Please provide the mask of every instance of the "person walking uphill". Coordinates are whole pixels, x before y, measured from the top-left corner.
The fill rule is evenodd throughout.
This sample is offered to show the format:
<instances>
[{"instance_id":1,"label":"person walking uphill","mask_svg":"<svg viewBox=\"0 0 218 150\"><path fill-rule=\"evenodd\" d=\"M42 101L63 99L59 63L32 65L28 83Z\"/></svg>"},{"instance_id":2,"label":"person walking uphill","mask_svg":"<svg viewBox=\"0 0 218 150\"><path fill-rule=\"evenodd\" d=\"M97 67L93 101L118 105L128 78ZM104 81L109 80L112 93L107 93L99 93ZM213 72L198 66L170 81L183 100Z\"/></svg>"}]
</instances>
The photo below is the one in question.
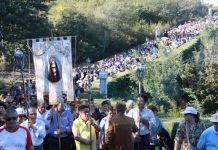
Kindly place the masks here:
<instances>
[{"instance_id":1,"label":"person walking uphill","mask_svg":"<svg viewBox=\"0 0 218 150\"><path fill-rule=\"evenodd\" d=\"M186 107L185 111L181 112L184 116L185 120L184 120L180 123L176 133L175 141L174 150L181 150L185 149L190 150L197 150L197 144L201 134L205 129L206 128L203 122L200 121L199 116L199 115L196 109L192 107Z\"/></svg>"},{"instance_id":2,"label":"person walking uphill","mask_svg":"<svg viewBox=\"0 0 218 150\"><path fill-rule=\"evenodd\" d=\"M117 103L116 106L116 110L117 114L109 121L109 125L106 136L105 143L107 146L109 150L134 150L134 143L132 134L134 131L134 133L138 131L138 129L133 119L124 115L125 109L125 104L119 103Z\"/></svg>"}]
</instances>

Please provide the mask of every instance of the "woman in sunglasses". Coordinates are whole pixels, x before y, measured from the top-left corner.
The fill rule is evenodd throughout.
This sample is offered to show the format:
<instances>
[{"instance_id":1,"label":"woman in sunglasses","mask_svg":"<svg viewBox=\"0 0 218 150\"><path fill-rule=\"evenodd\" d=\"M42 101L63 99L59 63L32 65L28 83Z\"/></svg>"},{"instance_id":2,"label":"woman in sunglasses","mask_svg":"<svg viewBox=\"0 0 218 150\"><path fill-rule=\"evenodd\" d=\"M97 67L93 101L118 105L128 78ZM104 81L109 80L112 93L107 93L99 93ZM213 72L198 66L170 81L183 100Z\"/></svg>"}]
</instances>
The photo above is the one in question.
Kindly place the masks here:
<instances>
[{"instance_id":1,"label":"woman in sunglasses","mask_svg":"<svg viewBox=\"0 0 218 150\"><path fill-rule=\"evenodd\" d=\"M18 115L15 109L11 108L7 108L4 114L5 125L0 128L0 149L7 150L18 150L16 149L23 150L33 150L32 141L30 133L27 128L19 126L17 122Z\"/></svg>"}]
</instances>

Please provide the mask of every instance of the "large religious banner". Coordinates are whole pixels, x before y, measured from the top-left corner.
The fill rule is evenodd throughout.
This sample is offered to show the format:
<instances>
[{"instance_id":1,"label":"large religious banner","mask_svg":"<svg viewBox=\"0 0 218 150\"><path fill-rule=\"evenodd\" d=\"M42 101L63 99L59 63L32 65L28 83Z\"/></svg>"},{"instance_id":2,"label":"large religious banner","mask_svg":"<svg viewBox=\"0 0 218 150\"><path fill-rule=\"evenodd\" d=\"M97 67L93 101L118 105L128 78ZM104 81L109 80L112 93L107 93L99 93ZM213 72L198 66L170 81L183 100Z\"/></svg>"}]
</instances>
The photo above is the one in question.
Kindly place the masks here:
<instances>
[{"instance_id":1,"label":"large religious banner","mask_svg":"<svg viewBox=\"0 0 218 150\"><path fill-rule=\"evenodd\" d=\"M72 65L71 42L71 37L56 37L52 38L47 38L33 39L32 42L33 57L34 63L36 83L37 97L39 103L45 102L44 101L44 94L48 92L49 98L49 104L56 104L59 102L63 101L62 97L64 93L65 94L67 95L67 101L72 101L74 96L73 82L72 75Z\"/></svg>"}]
</instances>

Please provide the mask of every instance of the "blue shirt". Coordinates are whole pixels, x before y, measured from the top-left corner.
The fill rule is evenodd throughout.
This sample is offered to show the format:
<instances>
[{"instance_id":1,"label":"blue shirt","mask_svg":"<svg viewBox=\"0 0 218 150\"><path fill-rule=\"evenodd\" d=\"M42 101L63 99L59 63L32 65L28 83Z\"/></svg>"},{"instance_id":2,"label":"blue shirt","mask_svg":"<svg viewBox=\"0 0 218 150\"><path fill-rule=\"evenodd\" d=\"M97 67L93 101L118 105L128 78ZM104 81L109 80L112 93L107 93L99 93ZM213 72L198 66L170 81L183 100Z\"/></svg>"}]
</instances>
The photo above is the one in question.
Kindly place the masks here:
<instances>
[{"instance_id":1,"label":"blue shirt","mask_svg":"<svg viewBox=\"0 0 218 150\"><path fill-rule=\"evenodd\" d=\"M65 137L72 132L71 129L72 131L73 118L72 113L66 110L60 114L59 115L56 111L52 112L51 120L50 125L49 134L55 137L58 137L55 133L55 132L58 128L58 119L59 121L59 129L64 130L68 131L66 132L68 133L61 134L59 137Z\"/></svg>"},{"instance_id":2,"label":"blue shirt","mask_svg":"<svg viewBox=\"0 0 218 150\"><path fill-rule=\"evenodd\" d=\"M207 128L201 135L199 141L197 145L198 150L218 150L218 133L216 130L215 132L214 126Z\"/></svg>"}]
</instances>

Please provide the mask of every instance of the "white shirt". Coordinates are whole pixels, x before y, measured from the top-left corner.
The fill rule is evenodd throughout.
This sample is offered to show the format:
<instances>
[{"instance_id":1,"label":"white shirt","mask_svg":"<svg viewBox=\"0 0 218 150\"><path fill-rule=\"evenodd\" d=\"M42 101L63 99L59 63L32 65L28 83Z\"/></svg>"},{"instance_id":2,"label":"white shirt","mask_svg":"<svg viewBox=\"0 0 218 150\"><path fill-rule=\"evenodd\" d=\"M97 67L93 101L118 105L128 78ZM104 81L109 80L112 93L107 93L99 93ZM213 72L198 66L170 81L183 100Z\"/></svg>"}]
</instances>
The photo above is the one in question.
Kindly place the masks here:
<instances>
[{"instance_id":1,"label":"white shirt","mask_svg":"<svg viewBox=\"0 0 218 150\"><path fill-rule=\"evenodd\" d=\"M139 134L141 135L145 135L150 133L150 129L146 128L148 127L146 126L142 123L140 121L140 129L139 126L139 108L134 108L130 110L127 115L128 116L134 119L135 123L139 129ZM155 117L153 113L150 109L144 108L140 113L142 118L148 120L149 122L150 128L152 124L154 125L156 124L155 119Z\"/></svg>"},{"instance_id":2,"label":"white shirt","mask_svg":"<svg viewBox=\"0 0 218 150\"><path fill-rule=\"evenodd\" d=\"M26 128L19 126L17 130L13 132L9 132L3 125L0 129L0 150L25 150L30 147L32 146L32 142L30 132Z\"/></svg>"},{"instance_id":3,"label":"white shirt","mask_svg":"<svg viewBox=\"0 0 218 150\"><path fill-rule=\"evenodd\" d=\"M109 124L109 117L107 116L103 118L102 119L100 123L101 133L101 140L100 145L102 149L102 145L105 144L105 140L107 131Z\"/></svg>"},{"instance_id":4,"label":"white shirt","mask_svg":"<svg viewBox=\"0 0 218 150\"><path fill-rule=\"evenodd\" d=\"M43 121L47 127L49 127L51 118L51 112L48 110L46 110L42 115L38 110L37 108L37 119L39 119Z\"/></svg>"},{"instance_id":5,"label":"white shirt","mask_svg":"<svg viewBox=\"0 0 218 150\"><path fill-rule=\"evenodd\" d=\"M35 124L33 124L34 129L30 128L29 130L31 135L32 141L34 146L37 146L41 145L43 141L45 136L46 136L45 124L42 120L38 119L37 118ZM28 120L24 121L24 122L20 124L22 126L28 128Z\"/></svg>"}]
</instances>

